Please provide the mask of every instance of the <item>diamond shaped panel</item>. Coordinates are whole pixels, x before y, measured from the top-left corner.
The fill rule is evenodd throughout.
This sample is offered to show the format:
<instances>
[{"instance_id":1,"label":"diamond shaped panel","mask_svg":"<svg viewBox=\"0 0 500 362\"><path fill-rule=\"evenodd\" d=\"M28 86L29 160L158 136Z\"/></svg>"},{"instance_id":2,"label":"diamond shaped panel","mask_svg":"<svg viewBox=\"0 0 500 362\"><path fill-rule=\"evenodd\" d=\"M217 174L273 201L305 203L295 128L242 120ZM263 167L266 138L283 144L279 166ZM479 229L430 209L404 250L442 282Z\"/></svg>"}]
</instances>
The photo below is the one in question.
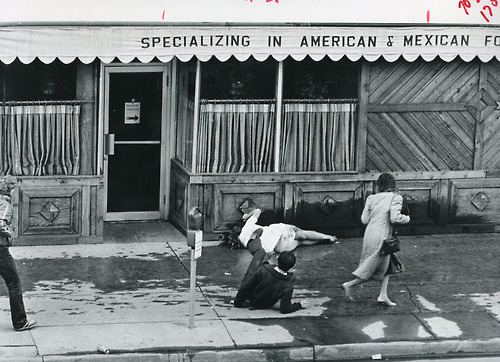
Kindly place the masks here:
<instances>
[{"instance_id":1,"label":"diamond shaped panel","mask_svg":"<svg viewBox=\"0 0 500 362\"><path fill-rule=\"evenodd\" d=\"M45 204L40 212L40 213L47 221L52 222L59 216L60 210L59 208L50 201Z\"/></svg>"},{"instance_id":2,"label":"diamond shaped panel","mask_svg":"<svg viewBox=\"0 0 500 362\"><path fill-rule=\"evenodd\" d=\"M480 192L472 199L471 203L480 211L482 211L488 204L490 200L488 196L483 192Z\"/></svg>"}]
</instances>

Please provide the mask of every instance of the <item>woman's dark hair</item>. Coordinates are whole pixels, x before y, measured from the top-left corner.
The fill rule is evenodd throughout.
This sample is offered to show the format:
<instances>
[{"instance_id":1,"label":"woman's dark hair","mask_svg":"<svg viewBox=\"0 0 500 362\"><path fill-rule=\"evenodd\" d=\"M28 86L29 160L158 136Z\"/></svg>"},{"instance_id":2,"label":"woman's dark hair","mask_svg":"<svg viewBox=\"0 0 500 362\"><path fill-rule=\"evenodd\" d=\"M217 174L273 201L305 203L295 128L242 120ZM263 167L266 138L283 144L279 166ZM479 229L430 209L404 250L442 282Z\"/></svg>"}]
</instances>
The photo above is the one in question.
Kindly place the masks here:
<instances>
[{"instance_id":1,"label":"woman's dark hair","mask_svg":"<svg viewBox=\"0 0 500 362\"><path fill-rule=\"evenodd\" d=\"M396 191L396 183L395 179L393 175L389 173L382 173L377 180L376 183L378 187L378 191L381 192L387 192Z\"/></svg>"},{"instance_id":2,"label":"woman's dark hair","mask_svg":"<svg viewBox=\"0 0 500 362\"><path fill-rule=\"evenodd\" d=\"M294 254L292 252L286 251L282 253L281 253L278 258L278 266L281 270L286 272L294 266L296 262L296 258Z\"/></svg>"}]
</instances>

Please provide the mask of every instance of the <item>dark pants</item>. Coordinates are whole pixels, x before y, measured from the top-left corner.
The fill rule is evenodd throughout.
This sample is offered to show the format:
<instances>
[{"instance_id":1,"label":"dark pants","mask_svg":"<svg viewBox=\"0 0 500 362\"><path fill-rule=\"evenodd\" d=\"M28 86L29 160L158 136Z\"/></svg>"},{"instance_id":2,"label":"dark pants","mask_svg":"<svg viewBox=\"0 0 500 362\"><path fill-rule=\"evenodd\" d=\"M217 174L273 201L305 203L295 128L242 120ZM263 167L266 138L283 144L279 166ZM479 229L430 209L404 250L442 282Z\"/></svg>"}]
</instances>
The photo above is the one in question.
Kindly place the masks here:
<instances>
[{"instance_id":1,"label":"dark pants","mask_svg":"<svg viewBox=\"0 0 500 362\"><path fill-rule=\"evenodd\" d=\"M247 245L247 248L253 256L251 261L243 278L241 284L242 285L254 274L263 263L266 255L266 253L261 244L260 236L250 240Z\"/></svg>"},{"instance_id":2,"label":"dark pants","mask_svg":"<svg viewBox=\"0 0 500 362\"><path fill-rule=\"evenodd\" d=\"M4 280L8 289L12 322L15 329L19 328L25 325L27 321L21 290L20 279L12 257L9 251L8 247L0 247L0 275Z\"/></svg>"}]
</instances>

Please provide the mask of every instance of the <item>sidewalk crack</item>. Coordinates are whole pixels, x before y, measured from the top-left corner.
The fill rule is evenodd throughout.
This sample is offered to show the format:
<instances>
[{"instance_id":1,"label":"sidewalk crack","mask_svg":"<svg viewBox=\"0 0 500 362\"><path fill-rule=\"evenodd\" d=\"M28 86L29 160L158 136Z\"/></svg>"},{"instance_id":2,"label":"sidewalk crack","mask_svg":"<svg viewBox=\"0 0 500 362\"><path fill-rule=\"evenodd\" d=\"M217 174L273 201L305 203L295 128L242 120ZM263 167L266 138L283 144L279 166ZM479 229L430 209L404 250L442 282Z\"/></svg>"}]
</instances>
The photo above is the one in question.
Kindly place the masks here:
<instances>
[{"instance_id":1,"label":"sidewalk crack","mask_svg":"<svg viewBox=\"0 0 500 362\"><path fill-rule=\"evenodd\" d=\"M411 290L407 285L406 287L405 287L409 294L409 298L410 300L417 309L420 314L422 311L422 310L419 305L419 304L414 301L413 296Z\"/></svg>"}]
</instances>

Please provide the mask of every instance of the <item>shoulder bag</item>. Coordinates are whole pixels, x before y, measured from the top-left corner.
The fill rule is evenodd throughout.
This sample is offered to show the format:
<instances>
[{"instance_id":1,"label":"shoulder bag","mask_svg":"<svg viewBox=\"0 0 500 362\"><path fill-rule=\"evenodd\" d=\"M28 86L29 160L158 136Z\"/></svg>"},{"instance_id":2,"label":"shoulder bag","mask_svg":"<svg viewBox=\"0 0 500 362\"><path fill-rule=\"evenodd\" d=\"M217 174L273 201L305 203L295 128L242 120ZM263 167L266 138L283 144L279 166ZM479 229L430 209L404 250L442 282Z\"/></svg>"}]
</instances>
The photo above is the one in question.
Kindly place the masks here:
<instances>
[{"instance_id":1,"label":"shoulder bag","mask_svg":"<svg viewBox=\"0 0 500 362\"><path fill-rule=\"evenodd\" d=\"M384 239L380 253L385 256L386 255L394 254L395 253L399 251L400 251L400 241L398 236L396 227L392 224L391 225L391 235L388 239ZM395 196L395 194L391 200L390 206L391 207ZM389 214L390 212L390 208L389 209Z\"/></svg>"}]
</instances>

